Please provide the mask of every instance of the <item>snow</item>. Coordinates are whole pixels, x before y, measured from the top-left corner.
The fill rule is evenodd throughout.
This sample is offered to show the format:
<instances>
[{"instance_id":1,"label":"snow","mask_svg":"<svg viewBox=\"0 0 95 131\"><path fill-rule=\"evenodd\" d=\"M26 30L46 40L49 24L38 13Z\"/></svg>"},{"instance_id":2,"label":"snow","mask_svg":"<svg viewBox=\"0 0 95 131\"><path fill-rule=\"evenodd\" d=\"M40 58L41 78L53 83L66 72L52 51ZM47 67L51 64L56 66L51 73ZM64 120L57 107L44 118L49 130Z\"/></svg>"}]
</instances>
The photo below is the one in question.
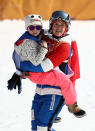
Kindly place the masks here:
<instances>
[{"instance_id":1,"label":"snow","mask_svg":"<svg viewBox=\"0 0 95 131\"><path fill-rule=\"evenodd\" d=\"M12 75L14 71L15 73L15 67L12 60L13 44L21 34L25 31L24 26L24 21L20 20L3 20L5 21L0 21L0 131L31 131L31 109L32 101L35 91L35 84L30 82L28 79L23 80L23 88L22 92L19 96L16 90L12 91L8 91L7 88L7 81ZM72 34L73 38L77 41L78 45L81 73L81 78L76 82L77 98L79 106L85 110L86 110L87 114L84 118L78 118L74 117L71 113L69 113L66 106L64 106L59 116L61 116L62 120L63 121L53 126L56 130L57 131L71 131L69 130L78 131L95 131L95 82L94 78L95 70L95 22L94 20L92 21L72 21L70 32ZM44 25L44 28L48 28L48 21L43 21Z\"/></svg>"}]
</instances>

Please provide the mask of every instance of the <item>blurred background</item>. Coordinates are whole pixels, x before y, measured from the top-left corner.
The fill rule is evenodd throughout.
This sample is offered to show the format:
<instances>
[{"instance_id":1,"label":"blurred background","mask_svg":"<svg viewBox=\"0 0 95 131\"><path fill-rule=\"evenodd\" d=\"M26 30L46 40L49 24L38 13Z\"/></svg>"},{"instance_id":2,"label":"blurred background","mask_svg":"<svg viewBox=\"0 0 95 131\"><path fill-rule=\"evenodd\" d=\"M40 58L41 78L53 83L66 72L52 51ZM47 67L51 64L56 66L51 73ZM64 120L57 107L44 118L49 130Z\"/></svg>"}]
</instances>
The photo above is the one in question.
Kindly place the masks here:
<instances>
[{"instance_id":1,"label":"blurred background","mask_svg":"<svg viewBox=\"0 0 95 131\"><path fill-rule=\"evenodd\" d=\"M95 0L0 0L0 20L7 19L24 19L25 16L29 14L40 14L43 18L44 20L48 20L50 17L52 12L56 10L63 10L69 13L72 19L81 20L91 20L95 19Z\"/></svg>"}]
</instances>

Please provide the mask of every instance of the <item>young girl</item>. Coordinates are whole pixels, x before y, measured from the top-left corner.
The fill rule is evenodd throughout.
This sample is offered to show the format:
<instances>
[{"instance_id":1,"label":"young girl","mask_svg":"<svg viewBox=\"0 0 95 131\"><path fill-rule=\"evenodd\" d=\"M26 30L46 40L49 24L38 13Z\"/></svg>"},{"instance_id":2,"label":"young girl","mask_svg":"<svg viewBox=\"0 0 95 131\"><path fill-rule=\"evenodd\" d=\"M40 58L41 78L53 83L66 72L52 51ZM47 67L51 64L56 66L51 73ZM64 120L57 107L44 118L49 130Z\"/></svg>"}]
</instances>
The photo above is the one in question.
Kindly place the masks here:
<instances>
[{"instance_id":1,"label":"young girl","mask_svg":"<svg viewBox=\"0 0 95 131\"><path fill-rule=\"evenodd\" d=\"M40 40L43 33L42 24L42 19L40 15L28 15L27 17L26 15L25 22L25 27L27 31L16 41L14 46L15 48L15 49L13 53L13 59L16 66L17 70L18 71L17 72L13 74L12 79L11 78L8 82L8 89L12 90L14 88L15 90L17 85L18 87L18 93L21 93L22 88L21 85L21 78L19 77L21 73L22 72L17 69L21 69L20 68L20 62L26 60L28 60L32 61L32 62L35 66L34 67L37 65L41 63L45 56L48 51L47 47L47 43L44 41L42 41ZM19 46L22 42L21 48L19 48ZM21 74L23 74L23 76L27 73L25 72ZM21 53L20 54L20 55L17 54ZM31 51L32 49L32 53Z\"/></svg>"}]
</instances>

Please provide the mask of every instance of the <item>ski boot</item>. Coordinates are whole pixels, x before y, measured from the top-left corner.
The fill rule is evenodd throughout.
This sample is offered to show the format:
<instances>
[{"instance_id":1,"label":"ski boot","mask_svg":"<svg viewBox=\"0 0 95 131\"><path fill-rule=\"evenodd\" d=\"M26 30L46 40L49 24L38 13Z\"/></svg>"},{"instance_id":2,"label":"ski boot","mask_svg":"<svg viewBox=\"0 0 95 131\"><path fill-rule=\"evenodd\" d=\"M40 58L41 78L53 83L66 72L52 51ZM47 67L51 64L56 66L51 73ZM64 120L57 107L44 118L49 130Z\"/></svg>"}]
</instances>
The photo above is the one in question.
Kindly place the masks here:
<instances>
[{"instance_id":1,"label":"ski boot","mask_svg":"<svg viewBox=\"0 0 95 131\"><path fill-rule=\"evenodd\" d=\"M77 101L76 103L72 105L68 105L68 111L74 115L75 117L80 118L84 117L86 114L86 112L80 108L77 104Z\"/></svg>"},{"instance_id":2,"label":"ski boot","mask_svg":"<svg viewBox=\"0 0 95 131\"><path fill-rule=\"evenodd\" d=\"M61 122L61 117L57 117L56 119L55 117L54 123L58 123Z\"/></svg>"}]
</instances>

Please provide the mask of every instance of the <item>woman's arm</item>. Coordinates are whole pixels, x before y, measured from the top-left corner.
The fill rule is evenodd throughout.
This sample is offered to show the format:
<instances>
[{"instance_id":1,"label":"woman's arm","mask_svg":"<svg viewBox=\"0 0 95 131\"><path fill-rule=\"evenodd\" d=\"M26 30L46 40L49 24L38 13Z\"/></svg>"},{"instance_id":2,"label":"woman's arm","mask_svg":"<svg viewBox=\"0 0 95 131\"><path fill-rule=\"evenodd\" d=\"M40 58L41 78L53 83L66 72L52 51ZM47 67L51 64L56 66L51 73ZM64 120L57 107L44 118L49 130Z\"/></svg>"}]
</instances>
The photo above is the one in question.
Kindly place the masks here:
<instances>
[{"instance_id":1,"label":"woman's arm","mask_svg":"<svg viewBox=\"0 0 95 131\"><path fill-rule=\"evenodd\" d=\"M61 44L58 48L57 46L56 50L52 51L53 52L49 54L51 55L48 55L46 59L42 61L41 65L44 71L45 72L46 72L58 66L70 56L70 48L68 44L66 43Z\"/></svg>"}]
</instances>

